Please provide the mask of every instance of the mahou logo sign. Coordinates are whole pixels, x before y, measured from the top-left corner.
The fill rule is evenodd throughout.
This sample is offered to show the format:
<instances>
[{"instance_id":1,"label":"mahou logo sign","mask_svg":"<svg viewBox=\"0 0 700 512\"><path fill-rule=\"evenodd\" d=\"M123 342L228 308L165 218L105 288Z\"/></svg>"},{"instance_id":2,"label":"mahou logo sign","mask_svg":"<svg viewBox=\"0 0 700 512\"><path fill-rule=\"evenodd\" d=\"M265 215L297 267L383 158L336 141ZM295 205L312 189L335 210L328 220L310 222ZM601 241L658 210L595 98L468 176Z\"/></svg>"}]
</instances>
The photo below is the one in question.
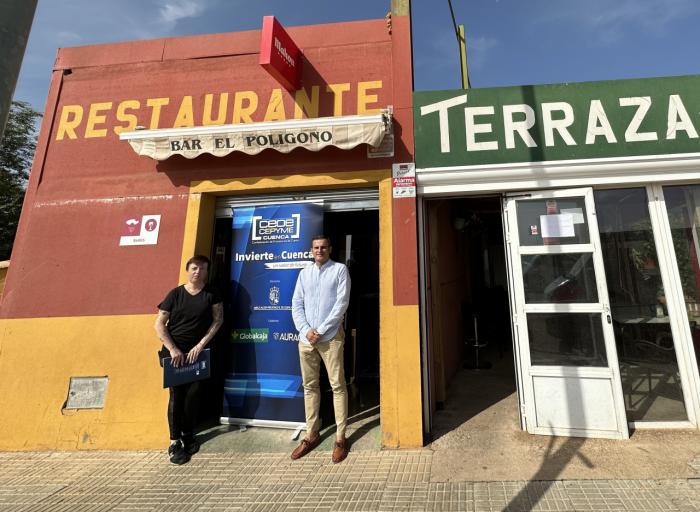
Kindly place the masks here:
<instances>
[{"instance_id":1,"label":"mahou logo sign","mask_svg":"<svg viewBox=\"0 0 700 512\"><path fill-rule=\"evenodd\" d=\"M259 64L282 85L289 90L293 91L299 89L300 85L302 62L302 52L287 33L277 19L273 16L264 16L261 37L260 55Z\"/></svg>"},{"instance_id":2,"label":"mahou logo sign","mask_svg":"<svg viewBox=\"0 0 700 512\"><path fill-rule=\"evenodd\" d=\"M251 240L255 242L276 242L288 240L296 240L300 238L300 229L301 225L300 214L293 214L289 217L283 218L265 218L261 216L253 216L252 221Z\"/></svg>"}]
</instances>

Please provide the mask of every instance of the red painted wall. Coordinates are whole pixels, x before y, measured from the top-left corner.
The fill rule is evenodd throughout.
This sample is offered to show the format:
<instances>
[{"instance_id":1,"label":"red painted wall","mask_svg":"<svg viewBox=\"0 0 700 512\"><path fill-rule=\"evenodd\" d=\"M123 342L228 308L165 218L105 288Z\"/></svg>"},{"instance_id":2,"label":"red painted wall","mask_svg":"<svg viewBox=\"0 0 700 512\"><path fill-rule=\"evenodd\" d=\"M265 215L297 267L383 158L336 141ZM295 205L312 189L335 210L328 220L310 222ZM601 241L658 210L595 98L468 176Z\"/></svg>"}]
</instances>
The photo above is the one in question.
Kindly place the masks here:
<instances>
[{"instance_id":1,"label":"red painted wall","mask_svg":"<svg viewBox=\"0 0 700 512\"><path fill-rule=\"evenodd\" d=\"M419 296L418 273L418 252L416 198L394 199L392 212L393 222L393 236L394 304L399 305L417 305ZM413 140L412 94L413 84L409 89L398 79L394 86L395 120L404 144L395 154L395 162L406 163L414 161ZM412 75L410 20L408 16L396 16L392 18L393 34L396 43L392 46L395 76L405 74L407 81Z\"/></svg>"},{"instance_id":2,"label":"red painted wall","mask_svg":"<svg viewBox=\"0 0 700 512\"><path fill-rule=\"evenodd\" d=\"M394 35L388 33L384 20L288 28L290 34L305 52L302 84L309 95L319 86L319 116L334 115L334 95L326 91L328 84L350 83L350 88L343 96L342 115L357 114L358 82L382 82L381 88L367 91L378 96L368 107L395 105L396 159L367 159L365 146L349 151L328 148L316 153L300 149L284 155L269 149L256 156L234 153L222 159L205 155L190 161L177 156L161 162L137 156L126 142L119 141L113 127L128 124L129 115L136 115L140 126L151 127L154 109L146 104L149 98L169 98L169 104L162 107L158 128L173 127L184 97L192 96L193 125L202 125L205 94L214 94L212 112L216 117L221 93L229 93L225 123L231 123L236 92L254 91L260 103L251 120L262 122L273 90L280 88L287 119L294 117L294 97L258 66L259 31L61 49L58 53L35 160L0 310L1 318L152 313L165 290L177 283L188 187L191 180L389 168L392 162L412 161L413 146L411 101L410 33L406 19L394 21ZM417 303L415 256L415 201L396 208L395 219L409 219L394 243L410 246L413 256L394 263L408 268L408 279L394 291L399 303ZM122 224L127 217L161 213L162 221L158 246L118 247ZM116 118L120 104L127 100L138 102L138 108L121 111L122 122ZM82 109L82 119L73 130L64 127Z\"/></svg>"}]
</instances>

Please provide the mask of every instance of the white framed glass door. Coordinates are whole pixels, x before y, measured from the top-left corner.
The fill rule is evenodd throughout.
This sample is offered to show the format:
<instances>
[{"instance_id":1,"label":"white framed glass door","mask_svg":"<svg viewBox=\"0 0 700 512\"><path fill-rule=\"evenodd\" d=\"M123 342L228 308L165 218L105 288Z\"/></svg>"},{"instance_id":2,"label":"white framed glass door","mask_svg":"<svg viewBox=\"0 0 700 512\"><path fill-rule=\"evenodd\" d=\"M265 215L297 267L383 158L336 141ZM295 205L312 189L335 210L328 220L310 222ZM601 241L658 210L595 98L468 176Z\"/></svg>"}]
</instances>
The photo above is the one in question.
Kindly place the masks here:
<instances>
[{"instance_id":1,"label":"white framed glass door","mask_svg":"<svg viewBox=\"0 0 700 512\"><path fill-rule=\"evenodd\" d=\"M688 425L678 425L697 427L700 414L700 369L698 364L700 354L700 184L651 185L647 187L652 215L659 238L664 249L659 255L662 262L661 269L666 275L665 279L669 284L665 298L666 305L671 322L678 380L683 395L678 399L683 401L686 409ZM663 418L672 428L674 418Z\"/></svg>"},{"instance_id":2,"label":"white framed glass door","mask_svg":"<svg viewBox=\"0 0 700 512\"><path fill-rule=\"evenodd\" d=\"M629 438L597 224L592 188L528 193L506 198L504 202L509 262L512 270L512 293L519 377L522 387L523 417L528 432L536 434L588 437Z\"/></svg>"},{"instance_id":3,"label":"white framed glass door","mask_svg":"<svg viewBox=\"0 0 700 512\"><path fill-rule=\"evenodd\" d=\"M605 268L622 385L628 423L635 428L688 428L694 424L693 392L689 377L693 373L689 367L689 347L684 326L694 328L694 319L682 319L686 305L679 283L693 285L695 273L689 250L693 235L685 224L687 219L686 198L682 190L680 195L671 192L668 215L665 207L661 187L655 185L645 187L611 188L594 191L598 226ZM688 288L689 316L694 308L695 297ZM674 263L674 245L678 245L680 276ZM672 225L669 230L669 217Z\"/></svg>"}]
</instances>

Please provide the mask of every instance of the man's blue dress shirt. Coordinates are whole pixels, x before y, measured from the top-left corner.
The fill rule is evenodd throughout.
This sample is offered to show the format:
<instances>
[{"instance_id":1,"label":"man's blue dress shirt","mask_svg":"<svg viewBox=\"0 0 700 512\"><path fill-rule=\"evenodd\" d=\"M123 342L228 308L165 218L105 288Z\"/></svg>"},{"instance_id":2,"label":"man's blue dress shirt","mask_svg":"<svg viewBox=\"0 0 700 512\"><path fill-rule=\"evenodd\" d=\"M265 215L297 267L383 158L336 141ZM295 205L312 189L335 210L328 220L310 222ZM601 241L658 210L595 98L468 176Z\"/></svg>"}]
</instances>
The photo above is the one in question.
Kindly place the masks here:
<instances>
[{"instance_id":1,"label":"man's blue dress shirt","mask_svg":"<svg viewBox=\"0 0 700 512\"><path fill-rule=\"evenodd\" d=\"M315 329L321 336L320 341L327 341L333 338L340 327L349 303L351 281L347 267L343 264L330 259L320 267L315 263L302 269L299 275L293 295L292 306L292 313L294 322L303 343L309 344L306 335L310 329Z\"/></svg>"}]
</instances>

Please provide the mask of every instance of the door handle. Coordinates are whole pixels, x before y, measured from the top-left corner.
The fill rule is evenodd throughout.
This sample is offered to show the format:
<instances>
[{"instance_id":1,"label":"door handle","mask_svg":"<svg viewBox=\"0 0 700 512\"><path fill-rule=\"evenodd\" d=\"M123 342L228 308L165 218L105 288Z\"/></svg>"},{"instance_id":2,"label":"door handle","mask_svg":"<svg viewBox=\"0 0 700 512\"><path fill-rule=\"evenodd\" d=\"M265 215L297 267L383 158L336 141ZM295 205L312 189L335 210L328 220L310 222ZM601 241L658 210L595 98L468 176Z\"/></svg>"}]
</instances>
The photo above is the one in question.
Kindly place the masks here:
<instances>
[{"instance_id":1,"label":"door handle","mask_svg":"<svg viewBox=\"0 0 700 512\"><path fill-rule=\"evenodd\" d=\"M609 313L607 316L607 320L608 324L612 324L611 316Z\"/></svg>"}]
</instances>

